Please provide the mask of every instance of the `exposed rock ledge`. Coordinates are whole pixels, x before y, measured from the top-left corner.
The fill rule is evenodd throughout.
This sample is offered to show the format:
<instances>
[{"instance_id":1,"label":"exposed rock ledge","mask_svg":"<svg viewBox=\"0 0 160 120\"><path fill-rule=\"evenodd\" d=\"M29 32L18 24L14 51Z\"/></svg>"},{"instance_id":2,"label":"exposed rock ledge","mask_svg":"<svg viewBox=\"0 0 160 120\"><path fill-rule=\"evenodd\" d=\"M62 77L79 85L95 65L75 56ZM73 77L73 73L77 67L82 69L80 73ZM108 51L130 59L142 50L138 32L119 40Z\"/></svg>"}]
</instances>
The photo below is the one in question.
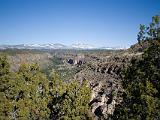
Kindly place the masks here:
<instances>
[{"instance_id":1,"label":"exposed rock ledge","mask_svg":"<svg viewBox=\"0 0 160 120\"><path fill-rule=\"evenodd\" d=\"M112 115L115 109L115 106L120 103L123 99L122 96L123 90L121 82L121 72L128 64L131 59L136 56L140 56L141 54L137 53L139 54L135 54L123 55L114 57L112 56L108 58L105 61L107 62L99 62L91 64L89 66L78 73L76 74L75 79L79 80L81 83L84 79L89 80L89 86L90 86L92 90L92 94L90 102L91 110L94 115L94 119L97 120L102 120L111 118L108 116Z\"/></svg>"}]
</instances>

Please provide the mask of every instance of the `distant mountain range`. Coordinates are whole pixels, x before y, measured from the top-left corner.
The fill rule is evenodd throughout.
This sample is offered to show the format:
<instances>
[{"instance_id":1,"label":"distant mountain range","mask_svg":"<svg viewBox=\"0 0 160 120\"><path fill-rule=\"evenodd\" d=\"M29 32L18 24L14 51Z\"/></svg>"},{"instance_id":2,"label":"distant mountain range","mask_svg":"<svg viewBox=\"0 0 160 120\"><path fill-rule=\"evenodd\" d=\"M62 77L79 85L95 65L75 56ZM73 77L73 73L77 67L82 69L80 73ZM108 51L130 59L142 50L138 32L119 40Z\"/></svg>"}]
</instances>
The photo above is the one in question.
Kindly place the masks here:
<instances>
[{"instance_id":1,"label":"distant mountain range","mask_svg":"<svg viewBox=\"0 0 160 120\"><path fill-rule=\"evenodd\" d=\"M11 45L0 45L0 49L83 49L81 50L86 49L100 49L113 50L124 49L126 48L116 47L95 47L91 45L87 44L77 43L79 44L73 44L69 46L68 46L61 44L58 43L54 44L27 44Z\"/></svg>"}]
</instances>

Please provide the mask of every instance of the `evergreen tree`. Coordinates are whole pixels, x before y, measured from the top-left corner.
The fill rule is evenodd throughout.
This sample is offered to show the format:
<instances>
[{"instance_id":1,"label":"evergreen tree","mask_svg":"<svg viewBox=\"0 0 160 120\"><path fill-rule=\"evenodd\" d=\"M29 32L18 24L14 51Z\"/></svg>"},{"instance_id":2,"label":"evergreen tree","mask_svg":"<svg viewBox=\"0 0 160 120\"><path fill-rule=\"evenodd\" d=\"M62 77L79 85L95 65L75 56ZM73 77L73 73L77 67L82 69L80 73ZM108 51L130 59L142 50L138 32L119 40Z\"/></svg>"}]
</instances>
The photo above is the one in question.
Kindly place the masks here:
<instances>
[{"instance_id":1,"label":"evergreen tree","mask_svg":"<svg viewBox=\"0 0 160 120\"><path fill-rule=\"evenodd\" d=\"M70 120L68 119L75 120L80 120L91 119L91 115L89 105L88 105L90 100L91 90L87 85L87 81L85 81L80 85L75 79L69 83L62 81L57 73L53 70L50 74L49 79L41 72L37 64L22 64L17 72L14 73L9 71L9 64L6 56L0 56L0 83L1 81L0 88L0 119L5 120L10 119L14 119L14 120L18 119L23 120L27 119L32 120L52 119L54 120L61 119Z\"/></svg>"},{"instance_id":2,"label":"evergreen tree","mask_svg":"<svg viewBox=\"0 0 160 120\"><path fill-rule=\"evenodd\" d=\"M7 63L7 59L6 55L2 54L0 54L0 92L5 91L5 89L6 89L8 85L7 86L9 74L10 73L9 70L10 67L8 61Z\"/></svg>"},{"instance_id":3,"label":"evergreen tree","mask_svg":"<svg viewBox=\"0 0 160 120\"><path fill-rule=\"evenodd\" d=\"M131 66L129 66L125 72L125 76L123 82L123 86L125 90L123 102L119 105L117 106L113 116L113 119L118 119L122 120L126 119L143 120L156 120L160 119L160 43L158 35L159 25L159 18L160 17L157 16L153 17L153 21L148 29L149 31L145 37L145 40L148 40L153 43L151 43L150 47L146 50L142 56L142 59L138 60L133 59L131 62Z\"/></svg>"},{"instance_id":4,"label":"evergreen tree","mask_svg":"<svg viewBox=\"0 0 160 120\"><path fill-rule=\"evenodd\" d=\"M1 110L3 115L5 119L46 119L49 117L50 111L47 107L49 99L48 93L49 89L48 88L49 82L45 75L39 71L39 68L37 64L33 64L29 65L28 64L25 64L21 65L19 70L18 73L11 73L9 78L8 81L7 89L1 94L3 99L2 100L1 106L2 110Z\"/></svg>"},{"instance_id":5,"label":"evergreen tree","mask_svg":"<svg viewBox=\"0 0 160 120\"><path fill-rule=\"evenodd\" d=\"M8 100L6 95L4 95L8 93L7 92L9 86L9 82L11 79L10 80L11 76L10 78L11 75L9 69L10 67L8 61L7 63L7 59L6 55L2 54L0 54L0 119L4 120L7 118L5 117L9 115L9 112L7 112L11 110L11 106L10 108L11 105L9 100Z\"/></svg>"},{"instance_id":6,"label":"evergreen tree","mask_svg":"<svg viewBox=\"0 0 160 120\"><path fill-rule=\"evenodd\" d=\"M66 83L61 80L55 71L52 71L51 76L52 76L51 79L50 83L51 87L50 89L50 93L52 96L52 101L50 101L49 108L50 108L52 113L50 117L50 118L55 119L74 120L81 120L91 119L91 115L88 103L89 104L91 92L90 88L87 85L87 81L84 81L81 86L77 81L74 80L69 83Z\"/></svg>"},{"instance_id":7,"label":"evergreen tree","mask_svg":"<svg viewBox=\"0 0 160 120\"><path fill-rule=\"evenodd\" d=\"M81 86L77 81L73 81L67 85L67 88L65 97L62 103L61 113L61 117L60 117L61 119L70 120L68 119L73 120L84 120L93 118L91 116L91 115L89 107L89 103L91 92L89 87L87 87L87 81L84 81Z\"/></svg>"}]
</instances>

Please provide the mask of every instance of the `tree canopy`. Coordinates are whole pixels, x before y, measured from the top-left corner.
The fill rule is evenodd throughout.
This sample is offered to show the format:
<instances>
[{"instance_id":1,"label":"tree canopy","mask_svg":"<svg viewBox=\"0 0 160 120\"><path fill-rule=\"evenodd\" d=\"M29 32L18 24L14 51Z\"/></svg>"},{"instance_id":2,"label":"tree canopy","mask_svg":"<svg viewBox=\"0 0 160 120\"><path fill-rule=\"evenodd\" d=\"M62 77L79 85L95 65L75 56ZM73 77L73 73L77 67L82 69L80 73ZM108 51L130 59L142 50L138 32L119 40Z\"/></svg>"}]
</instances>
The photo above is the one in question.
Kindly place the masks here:
<instances>
[{"instance_id":1,"label":"tree canopy","mask_svg":"<svg viewBox=\"0 0 160 120\"><path fill-rule=\"evenodd\" d=\"M152 22L150 23L149 27L145 27L144 25L140 25L140 31L138 35L138 40L141 45L141 41L146 40L147 40L153 43L147 48L143 54L141 59L139 60L134 59L131 61L131 65L128 67L124 73L123 84L123 86L125 90L123 97L124 98L122 103L116 107L116 109L113 115L113 119L118 119L122 120L127 119L141 120L139 119L146 120L156 120L160 119L160 40L159 35L160 25L159 27L160 21L160 17L157 15L152 18Z\"/></svg>"},{"instance_id":2,"label":"tree canopy","mask_svg":"<svg viewBox=\"0 0 160 120\"><path fill-rule=\"evenodd\" d=\"M9 119L31 119L35 120L50 119L68 119L72 120L85 119L91 118L91 114L90 114L88 105L90 98L91 93L90 89L87 85L87 81L84 81L82 85L79 84L78 81L74 80L68 84L60 79L58 74L53 70L50 75L48 79L45 74L40 71L38 64L22 64L19 69L16 73L11 72L9 67L9 63L7 61L7 57L4 55L0 55L0 83L1 81L0 88L0 119L4 120Z\"/></svg>"}]
</instances>

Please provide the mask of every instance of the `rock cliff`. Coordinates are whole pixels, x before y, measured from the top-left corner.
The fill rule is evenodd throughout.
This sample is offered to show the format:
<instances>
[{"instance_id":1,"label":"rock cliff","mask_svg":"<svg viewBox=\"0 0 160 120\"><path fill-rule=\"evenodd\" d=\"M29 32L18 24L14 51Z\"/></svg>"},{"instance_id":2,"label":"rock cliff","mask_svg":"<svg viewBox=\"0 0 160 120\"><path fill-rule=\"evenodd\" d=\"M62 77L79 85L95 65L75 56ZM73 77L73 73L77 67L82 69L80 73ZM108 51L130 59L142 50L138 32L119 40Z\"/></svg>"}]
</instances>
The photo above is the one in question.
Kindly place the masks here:
<instances>
[{"instance_id":1,"label":"rock cliff","mask_svg":"<svg viewBox=\"0 0 160 120\"><path fill-rule=\"evenodd\" d=\"M121 84L122 74L121 74L123 70L129 63L132 58L136 57L136 58L141 56L141 53L131 54L125 52L124 54L113 56L106 56L104 60L98 61L101 59L99 58L97 62L95 61L91 63L88 64L87 67L75 75L75 79L79 80L80 83L85 79L89 81L89 85L92 90L92 94L91 98L90 103L91 110L94 116L95 120L108 119L110 118L110 115L112 115L115 109L115 106L120 103L123 99L122 97L123 89Z\"/></svg>"}]
</instances>

